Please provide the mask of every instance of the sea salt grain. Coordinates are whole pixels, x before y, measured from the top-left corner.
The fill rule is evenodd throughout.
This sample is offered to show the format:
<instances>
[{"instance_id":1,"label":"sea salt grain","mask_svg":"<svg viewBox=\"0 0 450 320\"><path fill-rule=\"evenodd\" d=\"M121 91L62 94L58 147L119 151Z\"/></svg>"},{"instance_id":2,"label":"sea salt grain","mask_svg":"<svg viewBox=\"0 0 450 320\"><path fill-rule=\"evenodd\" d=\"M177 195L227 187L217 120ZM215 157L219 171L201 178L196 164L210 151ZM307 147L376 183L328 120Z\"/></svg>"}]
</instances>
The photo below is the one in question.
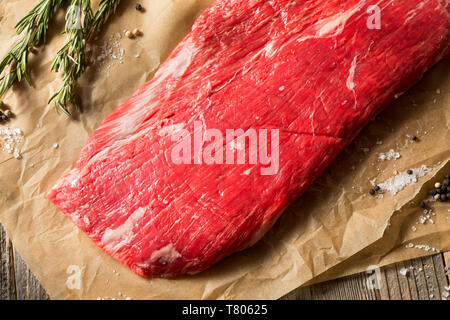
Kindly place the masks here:
<instances>
[{"instance_id":1,"label":"sea salt grain","mask_svg":"<svg viewBox=\"0 0 450 320\"><path fill-rule=\"evenodd\" d=\"M423 165L421 167L413 169L403 172L401 172L393 177L390 178L384 182L377 185L384 191L389 191L392 195L396 195L400 191L407 187L409 185L417 182L419 178L424 176L433 170Z\"/></svg>"},{"instance_id":2,"label":"sea salt grain","mask_svg":"<svg viewBox=\"0 0 450 320\"><path fill-rule=\"evenodd\" d=\"M406 276L409 274L409 270L405 268L403 268L399 271L401 275Z\"/></svg>"},{"instance_id":3,"label":"sea salt grain","mask_svg":"<svg viewBox=\"0 0 450 320\"><path fill-rule=\"evenodd\" d=\"M395 160L400 158L401 157L400 153L397 152L392 149L391 149L386 153L380 153L378 157L380 161L381 160L382 161L395 159Z\"/></svg>"},{"instance_id":4,"label":"sea salt grain","mask_svg":"<svg viewBox=\"0 0 450 320\"><path fill-rule=\"evenodd\" d=\"M23 132L21 129L17 128L12 129L8 127L2 127L0 130L0 139L3 143L3 150L10 154L12 154L15 159L21 159L22 157L21 152L19 148L20 145L23 140Z\"/></svg>"}]
</instances>

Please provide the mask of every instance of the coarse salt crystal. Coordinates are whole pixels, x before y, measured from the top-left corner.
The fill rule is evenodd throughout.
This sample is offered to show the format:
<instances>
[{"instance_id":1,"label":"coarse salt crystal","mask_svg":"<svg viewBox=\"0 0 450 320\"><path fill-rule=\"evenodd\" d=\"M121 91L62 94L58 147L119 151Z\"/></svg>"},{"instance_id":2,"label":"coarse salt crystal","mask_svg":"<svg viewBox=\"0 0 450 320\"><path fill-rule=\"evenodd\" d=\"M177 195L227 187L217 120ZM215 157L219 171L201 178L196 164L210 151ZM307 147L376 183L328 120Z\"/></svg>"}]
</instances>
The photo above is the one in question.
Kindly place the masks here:
<instances>
[{"instance_id":1,"label":"coarse salt crystal","mask_svg":"<svg viewBox=\"0 0 450 320\"><path fill-rule=\"evenodd\" d=\"M400 153L397 152L392 149L391 149L386 153L380 153L378 158L382 161L395 159L396 160L400 158L401 157Z\"/></svg>"},{"instance_id":2,"label":"coarse salt crystal","mask_svg":"<svg viewBox=\"0 0 450 320\"><path fill-rule=\"evenodd\" d=\"M410 174L406 171L398 174L390 178L384 182L377 185L381 188L381 189L385 191L389 191L392 195L396 195L400 191L407 187L409 185L417 182L419 178L424 176L433 170L423 165L418 168L412 169L412 174Z\"/></svg>"},{"instance_id":3,"label":"coarse salt crystal","mask_svg":"<svg viewBox=\"0 0 450 320\"><path fill-rule=\"evenodd\" d=\"M399 271L401 275L406 276L408 275L409 271L408 269L404 268L403 268Z\"/></svg>"}]
</instances>

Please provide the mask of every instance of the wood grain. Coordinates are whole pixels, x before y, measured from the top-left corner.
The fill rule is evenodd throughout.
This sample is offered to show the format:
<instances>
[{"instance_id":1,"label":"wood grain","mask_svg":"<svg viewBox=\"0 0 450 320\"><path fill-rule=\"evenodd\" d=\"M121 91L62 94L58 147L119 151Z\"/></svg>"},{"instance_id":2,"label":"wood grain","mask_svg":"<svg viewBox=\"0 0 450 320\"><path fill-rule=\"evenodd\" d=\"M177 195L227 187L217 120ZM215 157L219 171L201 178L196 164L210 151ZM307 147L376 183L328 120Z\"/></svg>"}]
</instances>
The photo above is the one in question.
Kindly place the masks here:
<instances>
[{"instance_id":1,"label":"wood grain","mask_svg":"<svg viewBox=\"0 0 450 320\"><path fill-rule=\"evenodd\" d=\"M380 285L378 289L369 287L371 274L363 273L331 281L305 288L300 288L286 295L283 299L290 300L301 300L305 299L316 300L330 299L333 300L438 300L445 299L444 295L449 284L449 280L446 275L445 262L444 256L449 257L449 253L432 256L398 263L382 268L379 281ZM407 270L406 276L399 271Z\"/></svg>"},{"instance_id":2,"label":"wood grain","mask_svg":"<svg viewBox=\"0 0 450 320\"><path fill-rule=\"evenodd\" d=\"M14 255L15 277L17 297L18 300L48 300L49 298L44 288L40 284L34 275L29 269L19 254L15 249L14 251Z\"/></svg>"},{"instance_id":3,"label":"wood grain","mask_svg":"<svg viewBox=\"0 0 450 320\"><path fill-rule=\"evenodd\" d=\"M0 224L0 300L11 300L17 298L15 287L14 270L14 261L12 258L12 247L11 243L7 237L5 232L2 226Z\"/></svg>"}]
</instances>

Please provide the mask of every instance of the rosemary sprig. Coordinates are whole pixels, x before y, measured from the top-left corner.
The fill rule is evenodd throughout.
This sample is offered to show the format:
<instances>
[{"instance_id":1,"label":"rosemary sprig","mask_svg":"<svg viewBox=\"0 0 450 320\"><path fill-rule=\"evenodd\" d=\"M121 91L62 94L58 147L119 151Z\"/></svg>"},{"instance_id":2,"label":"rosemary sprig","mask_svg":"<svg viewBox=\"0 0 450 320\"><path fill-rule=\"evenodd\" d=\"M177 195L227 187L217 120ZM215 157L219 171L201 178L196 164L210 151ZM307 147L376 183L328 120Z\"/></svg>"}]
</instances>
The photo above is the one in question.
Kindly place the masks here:
<instances>
[{"instance_id":1,"label":"rosemary sprig","mask_svg":"<svg viewBox=\"0 0 450 320\"><path fill-rule=\"evenodd\" d=\"M91 40L97 36L101 28L107 21L112 14L114 14L121 0L102 0L99 5L99 8L96 13L94 18L92 27L91 27L87 36L87 40Z\"/></svg>"},{"instance_id":2,"label":"rosemary sprig","mask_svg":"<svg viewBox=\"0 0 450 320\"><path fill-rule=\"evenodd\" d=\"M67 106L71 102L78 110L79 108L76 99L76 80L84 73L86 66L86 53L85 55L86 42L85 38L89 29L93 22L93 14L91 8L90 0L72 0L71 5L67 11L66 18L65 32L67 36L62 48L58 51L57 55L52 64L51 71L59 72L62 68L64 74L63 77L63 84L59 91L49 99L49 104L54 101L56 109L61 111L70 116Z\"/></svg>"},{"instance_id":3,"label":"rosemary sprig","mask_svg":"<svg viewBox=\"0 0 450 320\"><path fill-rule=\"evenodd\" d=\"M58 92L50 98L49 104L53 101L57 110L61 110L68 115L71 115L67 107L70 102L78 110L79 108L76 99L77 81L85 71L87 62L86 59L86 43L97 36L101 28L115 11L120 1L121 0L102 0L97 11L93 17L89 0L73 0L71 5L78 5L84 18L81 29L72 29L73 18L68 11L66 27L66 32L68 36L62 48L58 53L56 58L53 63L52 70L57 72L63 69L64 73L62 86Z\"/></svg>"},{"instance_id":4,"label":"rosemary sprig","mask_svg":"<svg viewBox=\"0 0 450 320\"><path fill-rule=\"evenodd\" d=\"M47 31L54 12L62 6L66 0L43 0L30 11L15 27L17 34L25 33L22 38L14 46L0 63L0 75L4 73L0 80L0 98L15 82L19 82L24 78L30 85L30 81L27 73L28 59L30 49L34 46L38 46L46 42Z\"/></svg>"}]
</instances>

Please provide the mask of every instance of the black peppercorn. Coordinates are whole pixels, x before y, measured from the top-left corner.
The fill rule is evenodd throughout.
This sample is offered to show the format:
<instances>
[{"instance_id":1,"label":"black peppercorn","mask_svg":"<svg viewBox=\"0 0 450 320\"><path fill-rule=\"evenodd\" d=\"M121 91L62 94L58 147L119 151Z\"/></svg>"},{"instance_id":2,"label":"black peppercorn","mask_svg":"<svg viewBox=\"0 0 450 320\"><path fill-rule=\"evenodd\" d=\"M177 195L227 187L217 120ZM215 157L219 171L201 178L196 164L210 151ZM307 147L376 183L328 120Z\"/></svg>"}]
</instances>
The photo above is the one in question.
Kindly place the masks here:
<instances>
[{"instance_id":1,"label":"black peppercorn","mask_svg":"<svg viewBox=\"0 0 450 320\"><path fill-rule=\"evenodd\" d=\"M444 202L445 200L446 202L447 198L446 194L441 194L440 199L440 200Z\"/></svg>"},{"instance_id":2,"label":"black peppercorn","mask_svg":"<svg viewBox=\"0 0 450 320\"><path fill-rule=\"evenodd\" d=\"M373 189L372 189L368 192L372 195L375 195L376 191Z\"/></svg>"},{"instance_id":3,"label":"black peppercorn","mask_svg":"<svg viewBox=\"0 0 450 320\"><path fill-rule=\"evenodd\" d=\"M417 141L418 137L417 139L417 136L414 135L410 138L414 141Z\"/></svg>"},{"instance_id":4,"label":"black peppercorn","mask_svg":"<svg viewBox=\"0 0 450 320\"><path fill-rule=\"evenodd\" d=\"M136 10L138 11L142 11L143 8L141 4L136 4Z\"/></svg>"},{"instance_id":5,"label":"black peppercorn","mask_svg":"<svg viewBox=\"0 0 450 320\"><path fill-rule=\"evenodd\" d=\"M433 189L429 191L429 195L433 196L437 194L437 191L434 189Z\"/></svg>"},{"instance_id":6,"label":"black peppercorn","mask_svg":"<svg viewBox=\"0 0 450 320\"><path fill-rule=\"evenodd\" d=\"M412 175L413 174L413 170L409 169L408 171L407 169L407 174Z\"/></svg>"},{"instance_id":7,"label":"black peppercorn","mask_svg":"<svg viewBox=\"0 0 450 320\"><path fill-rule=\"evenodd\" d=\"M450 180L448 179L444 179L443 184L444 188L445 187L449 186L450 182Z\"/></svg>"},{"instance_id":8,"label":"black peppercorn","mask_svg":"<svg viewBox=\"0 0 450 320\"><path fill-rule=\"evenodd\" d=\"M445 191L441 188L437 188L436 191L437 194L443 194L444 192Z\"/></svg>"},{"instance_id":9,"label":"black peppercorn","mask_svg":"<svg viewBox=\"0 0 450 320\"><path fill-rule=\"evenodd\" d=\"M378 192L378 190L379 192L381 188L377 185L374 187L374 190Z\"/></svg>"},{"instance_id":10,"label":"black peppercorn","mask_svg":"<svg viewBox=\"0 0 450 320\"><path fill-rule=\"evenodd\" d=\"M426 206L425 202L423 201L422 200L419 204L419 205L421 208L425 208Z\"/></svg>"}]
</instances>

